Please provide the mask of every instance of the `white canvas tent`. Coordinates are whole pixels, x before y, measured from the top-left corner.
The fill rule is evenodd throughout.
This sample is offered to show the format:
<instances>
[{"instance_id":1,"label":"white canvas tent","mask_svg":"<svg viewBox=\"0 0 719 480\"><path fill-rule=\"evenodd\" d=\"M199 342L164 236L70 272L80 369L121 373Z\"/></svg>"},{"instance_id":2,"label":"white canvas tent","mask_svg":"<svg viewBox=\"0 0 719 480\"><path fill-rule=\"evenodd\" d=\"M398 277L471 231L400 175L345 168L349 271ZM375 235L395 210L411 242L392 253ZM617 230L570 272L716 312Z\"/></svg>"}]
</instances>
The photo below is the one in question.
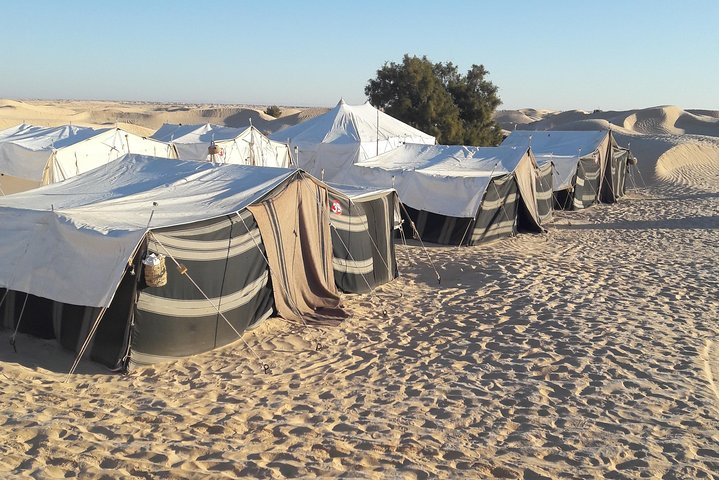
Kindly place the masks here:
<instances>
[{"instance_id":1,"label":"white canvas tent","mask_svg":"<svg viewBox=\"0 0 719 480\"><path fill-rule=\"evenodd\" d=\"M355 164L393 150L406 143L435 145L435 138L416 129L378 110L368 103L356 106L348 105L342 99L335 107L326 113L274 133L269 137L275 140L287 142L295 154L295 160L299 167L314 175L329 181L343 181L341 175L343 171Z\"/></svg>"},{"instance_id":2,"label":"white canvas tent","mask_svg":"<svg viewBox=\"0 0 719 480\"><path fill-rule=\"evenodd\" d=\"M165 361L211 350L237 340L239 332L276 311L285 318L310 317L319 309L336 307L339 299L333 276L331 239L327 208L329 188L300 170L190 162L131 155L63 182L0 198L0 326L47 338L56 338L64 347L81 352L91 339L88 350L92 358L114 368ZM150 252L167 255L166 284L149 284L141 261ZM174 261L182 262L184 270L175 267Z\"/></svg>"},{"instance_id":3,"label":"white canvas tent","mask_svg":"<svg viewBox=\"0 0 719 480\"><path fill-rule=\"evenodd\" d=\"M151 138L173 144L180 160L209 161L216 163L250 165L274 167L289 167L291 163L290 151L286 144L270 140L253 126L242 128L234 128L210 124L198 125L163 124L161 128L153 134Z\"/></svg>"},{"instance_id":4,"label":"white canvas tent","mask_svg":"<svg viewBox=\"0 0 719 480\"><path fill-rule=\"evenodd\" d=\"M123 155L130 153L175 158L174 150L169 144L141 137L117 128L97 129L73 126L43 127L23 124L0 132L0 187L4 194L14 193L61 181L115 160Z\"/></svg>"},{"instance_id":5,"label":"white canvas tent","mask_svg":"<svg viewBox=\"0 0 719 480\"><path fill-rule=\"evenodd\" d=\"M623 149L618 146L610 130L596 131L513 131L501 145L522 148L531 148L539 165L552 163L554 167L553 188L557 205L562 208L577 209L586 208L599 201L611 204L624 194L624 182L628 159L630 155L627 149Z\"/></svg>"},{"instance_id":6,"label":"white canvas tent","mask_svg":"<svg viewBox=\"0 0 719 480\"><path fill-rule=\"evenodd\" d=\"M452 244L475 244L514 234L520 229L531 231L541 231L541 222L537 207L536 190L538 172L532 154L526 149L507 147L477 147L406 144L380 156L357 163L338 180L344 183L396 189L402 202L409 208L409 214L423 239L437 243Z\"/></svg>"}]
</instances>

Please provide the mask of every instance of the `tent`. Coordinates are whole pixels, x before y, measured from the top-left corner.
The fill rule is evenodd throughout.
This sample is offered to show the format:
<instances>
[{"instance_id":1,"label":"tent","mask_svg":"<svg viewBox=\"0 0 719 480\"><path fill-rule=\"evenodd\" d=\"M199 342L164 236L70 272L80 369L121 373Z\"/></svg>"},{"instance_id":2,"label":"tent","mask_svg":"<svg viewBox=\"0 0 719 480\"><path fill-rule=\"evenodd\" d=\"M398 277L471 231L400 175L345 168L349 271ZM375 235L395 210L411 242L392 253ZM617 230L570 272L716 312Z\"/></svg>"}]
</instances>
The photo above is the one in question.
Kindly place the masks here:
<instances>
[{"instance_id":1,"label":"tent","mask_svg":"<svg viewBox=\"0 0 719 480\"><path fill-rule=\"evenodd\" d=\"M393 232L400 224L399 202L394 189L382 189L330 184L335 191L330 193L330 224L332 233L334 278L337 286L342 292L357 293L364 293L392 280L398 276Z\"/></svg>"},{"instance_id":2,"label":"tent","mask_svg":"<svg viewBox=\"0 0 719 480\"><path fill-rule=\"evenodd\" d=\"M274 140L287 142L295 153L295 160L299 167L324 180L341 182L340 174L354 164L390 151L406 143L435 145L435 138L420 131L378 110L368 103L362 105L352 106L341 100L334 108L323 114L274 133L269 137Z\"/></svg>"},{"instance_id":3,"label":"tent","mask_svg":"<svg viewBox=\"0 0 719 480\"><path fill-rule=\"evenodd\" d=\"M537 204L538 173L532 154L526 149L507 147L477 147L406 144L394 150L357 164L344 174L343 182L396 189L409 217L423 240L442 244L473 245L512 235L521 231L543 232Z\"/></svg>"},{"instance_id":4,"label":"tent","mask_svg":"<svg viewBox=\"0 0 719 480\"><path fill-rule=\"evenodd\" d=\"M242 128L234 128L209 124L197 125L163 124L161 128L153 134L151 138L173 144L180 160L209 161L216 163L238 164L277 167L290 167L291 159L288 146L284 143L272 141L253 126Z\"/></svg>"},{"instance_id":5,"label":"tent","mask_svg":"<svg viewBox=\"0 0 719 480\"><path fill-rule=\"evenodd\" d=\"M28 190L39 186L58 182L115 160L124 154L131 153L175 158L174 149L168 144L138 136L117 128L97 129L76 126L44 127L23 124L0 132L0 187L5 195Z\"/></svg>"},{"instance_id":6,"label":"tent","mask_svg":"<svg viewBox=\"0 0 719 480\"><path fill-rule=\"evenodd\" d=\"M189 162L130 155L122 159L60 183L0 198L0 299L0 326L46 338L55 338L66 348L80 353L87 351L92 359L117 370L204 353L236 341L243 330L275 312L296 322L326 314L336 315L339 300L332 269L332 244L329 223L329 188L301 170ZM148 267L141 262L152 253L166 255L166 285L148 281Z\"/></svg>"},{"instance_id":7,"label":"tent","mask_svg":"<svg viewBox=\"0 0 719 480\"><path fill-rule=\"evenodd\" d=\"M554 173L553 186L555 206L564 209L579 209L586 208L598 202L613 203L624 194L624 184L626 176L627 162L630 157L628 150L619 148L610 130L604 131L514 131L503 141L502 145L523 148L531 147L539 165L553 163Z\"/></svg>"}]
</instances>

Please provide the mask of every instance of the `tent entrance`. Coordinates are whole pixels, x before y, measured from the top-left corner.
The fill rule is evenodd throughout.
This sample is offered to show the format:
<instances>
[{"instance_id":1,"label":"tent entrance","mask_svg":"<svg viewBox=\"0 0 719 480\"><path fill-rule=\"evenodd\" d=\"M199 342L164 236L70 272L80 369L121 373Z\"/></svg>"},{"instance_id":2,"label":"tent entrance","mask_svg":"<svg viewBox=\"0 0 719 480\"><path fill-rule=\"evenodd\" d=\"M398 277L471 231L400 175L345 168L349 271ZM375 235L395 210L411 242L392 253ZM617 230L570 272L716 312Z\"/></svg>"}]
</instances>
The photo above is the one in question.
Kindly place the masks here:
<instances>
[{"instance_id":1,"label":"tent entrance","mask_svg":"<svg viewBox=\"0 0 719 480\"><path fill-rule=\"evenodd\" d=\"M272 281L275 304L280 316L289 320L304 322L306 318L324 319L330 317L337 319L345 317L342 311L336 308L339 304L339 295L335 283L332 261L332 244L329 222L328 190L301 172L269 197L258 203L248 207L256 221L266 249Z\"/></svg>"},{"instance_id":2,"label":"tent entrance","mask_svg":"<svg viewBox=\"0 0 719 480\"><path fill-rule=\"evenodd\" d=\"M6 292L2 290L0 297L5 296L5 300L0 310L0 325L5 328L47 339L56 339L61 346L76 353L79 351L101 309L58 302L22 292L12 291ZM112 369L122 368L127 349L136 290L136 276L132 273L139 270L128 268L87 350L91 359Z\"/></svg>"}]
</instances>

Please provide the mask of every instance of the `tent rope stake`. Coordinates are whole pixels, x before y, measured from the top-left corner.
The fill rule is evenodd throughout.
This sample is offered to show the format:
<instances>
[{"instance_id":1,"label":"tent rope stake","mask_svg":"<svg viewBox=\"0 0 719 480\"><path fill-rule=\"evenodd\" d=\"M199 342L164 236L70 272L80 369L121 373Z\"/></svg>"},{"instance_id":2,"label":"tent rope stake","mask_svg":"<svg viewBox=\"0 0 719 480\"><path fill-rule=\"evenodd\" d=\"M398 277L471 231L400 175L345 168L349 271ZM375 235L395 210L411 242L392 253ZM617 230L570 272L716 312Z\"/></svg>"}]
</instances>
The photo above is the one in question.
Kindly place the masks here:
<instances>
[{"instance_id":1,"label":"tent rope stake","mask_svg":"<svg viewBox=\"0 0 719 480\"><path fill-rule=\"evenodd\" d=\"M245 340L242 335L220 310L219 306L212 301L192 278L189 273L187 267L179 263L159 240L153 232L149 232L153 239L165 252L168 257L172 259L181 275L184 275L204 297L216 311L221 318L226 322L238 337L254 356L256 357L265 373L269 372L269 367L249 344Z\"/></svg>"}]
</instances>

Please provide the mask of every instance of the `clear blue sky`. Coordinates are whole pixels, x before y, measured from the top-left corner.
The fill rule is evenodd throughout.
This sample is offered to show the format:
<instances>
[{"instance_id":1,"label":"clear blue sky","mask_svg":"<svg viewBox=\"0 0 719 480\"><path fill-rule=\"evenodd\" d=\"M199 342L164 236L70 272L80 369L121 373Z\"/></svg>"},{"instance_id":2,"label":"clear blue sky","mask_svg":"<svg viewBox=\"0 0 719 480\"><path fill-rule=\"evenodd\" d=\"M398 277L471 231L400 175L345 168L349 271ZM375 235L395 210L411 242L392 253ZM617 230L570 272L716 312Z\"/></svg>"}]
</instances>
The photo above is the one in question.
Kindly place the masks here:
<instances>
[{"instance_id":1,"label":"clear blue sky","mask_svg":"<svg viewBox=\"0 0 719 480\"><path fill-rule=\"evenodd\" d=\"M582 0L444 1L308 1L170 1L38 0L30 2L16 0L0 4L0 98L68 98L332 106L341 96L351 103L364 102L364 85L386 61L400 61L404 53L428 56L433 62L452 61L464 71L474 64L483 64L490 72L489 80L499 86L504 108L599 109L626 109L672 104L687 108L719 109L719 0L610 0L591 2Z\"/></svg>"}]
</instances>

